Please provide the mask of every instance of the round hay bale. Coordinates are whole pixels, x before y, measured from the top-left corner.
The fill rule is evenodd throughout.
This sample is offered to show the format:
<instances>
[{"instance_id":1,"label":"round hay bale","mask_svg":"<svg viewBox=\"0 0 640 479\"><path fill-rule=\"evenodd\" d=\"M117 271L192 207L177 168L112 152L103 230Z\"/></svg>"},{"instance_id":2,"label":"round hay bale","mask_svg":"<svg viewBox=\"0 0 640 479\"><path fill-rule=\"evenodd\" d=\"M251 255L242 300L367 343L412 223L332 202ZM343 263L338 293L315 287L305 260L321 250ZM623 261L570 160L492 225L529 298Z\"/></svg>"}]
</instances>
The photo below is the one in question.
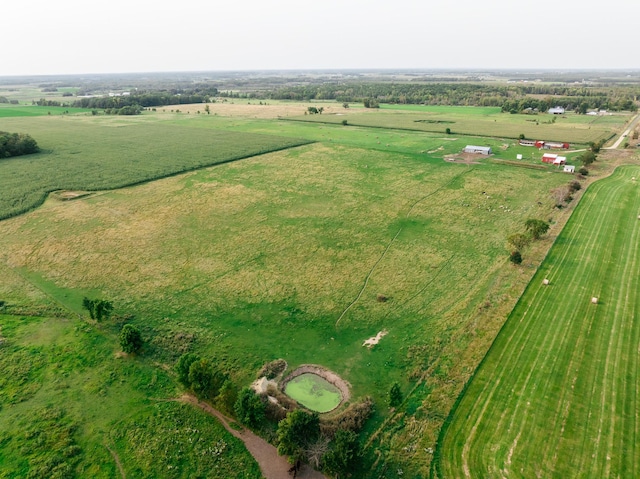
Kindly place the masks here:
<instances>
[{"instance_id":1,"label":"round hay bale","mask_svg":"<svg viewBox=\"0 0 640 479\"><path fill-rule=\"evenodd\" d=\"M592 297L591 302L594 304L598 304L598 298L596 297Z\"/></svg>"},{"instance_id":2,"label":"round hay bale","mask_svg":"<svg viewBox=\"0 0 640 479\"><path fill-rule=\"evenodd\" d=\"M544 286L545 285L549 285L549 283L550 283L548 279L545 278L543 281Z\"/></svg>"}]
</instances>

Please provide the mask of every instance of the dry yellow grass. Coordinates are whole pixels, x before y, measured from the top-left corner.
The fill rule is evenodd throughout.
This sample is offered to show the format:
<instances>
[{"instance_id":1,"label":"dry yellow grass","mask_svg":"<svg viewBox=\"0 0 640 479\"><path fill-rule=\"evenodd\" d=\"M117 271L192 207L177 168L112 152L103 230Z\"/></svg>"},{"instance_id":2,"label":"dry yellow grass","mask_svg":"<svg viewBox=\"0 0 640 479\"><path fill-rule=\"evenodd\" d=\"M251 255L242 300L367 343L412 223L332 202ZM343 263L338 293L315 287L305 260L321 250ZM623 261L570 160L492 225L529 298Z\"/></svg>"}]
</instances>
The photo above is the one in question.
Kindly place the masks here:
<instances>
[{"instance_id":1,"label":"dry yellow grass","mask_svg":"<svg viewBox=\"0 0 640 479\"><path fill-rule=\"evenodd\" d=\"M310 102L279 102L263 101L267 104L260 105L258 100L248 100L234 99L226 101L218 101L214 103L209 103L210 115L216 115L227 117L258 118L259 119L273 119L283 117L294 117L304 115L309 106L324 107L324 114L339 114L347 111L338 103ZM199 111L206 116L205 108L205 104L185 104L181 105L172 105L156 107L157 113L170 114L178 109L182 113L195 114Z\"/></svg>"}]
</instances>

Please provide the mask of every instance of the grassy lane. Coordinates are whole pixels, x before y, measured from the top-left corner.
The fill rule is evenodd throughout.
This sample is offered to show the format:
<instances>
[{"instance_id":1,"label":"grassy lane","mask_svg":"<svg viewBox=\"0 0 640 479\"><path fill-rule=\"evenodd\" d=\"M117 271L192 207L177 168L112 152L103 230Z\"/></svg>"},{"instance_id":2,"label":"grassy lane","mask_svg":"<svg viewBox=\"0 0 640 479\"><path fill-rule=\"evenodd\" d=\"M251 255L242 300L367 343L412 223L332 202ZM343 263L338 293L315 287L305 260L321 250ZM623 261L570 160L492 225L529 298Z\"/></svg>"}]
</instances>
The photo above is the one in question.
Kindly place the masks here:
<instances>
[{"instance_id":1,"label":"grassy lane","mask_svg":"<svg viewBox=\"0 0 640 479\"><path fill-rule=\"evenodd\" d=\"M640 177L640 167L621 167L610 177L592 185L499 335L457 408L439 449L441 477L635 477L640 467L640 455L636 440L638 436L638 347L640 328L636 321L639 307L638 282L640 234L637 216L640 208L637 182L631 177ZM599 305L591 304L591 297L599 297ZM549 287L542 284L543 278L551 280Z\"/></svg>"}]
</instances>

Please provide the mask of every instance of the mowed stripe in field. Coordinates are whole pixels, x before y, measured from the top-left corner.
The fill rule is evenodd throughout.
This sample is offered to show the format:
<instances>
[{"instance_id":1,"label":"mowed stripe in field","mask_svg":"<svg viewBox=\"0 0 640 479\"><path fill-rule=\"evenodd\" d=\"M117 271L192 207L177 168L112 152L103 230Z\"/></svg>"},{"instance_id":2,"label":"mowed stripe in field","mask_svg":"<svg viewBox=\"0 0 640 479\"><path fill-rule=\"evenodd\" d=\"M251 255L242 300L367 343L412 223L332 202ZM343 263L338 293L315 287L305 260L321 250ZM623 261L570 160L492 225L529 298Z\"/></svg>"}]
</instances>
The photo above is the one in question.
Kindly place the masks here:
<instances>
[{"instance_id":1,"label":"mowed stripe in field","mask_svg":"<svg viewBox=\"0 0 640 479\"><path fill-rule=\"evenodd\" d=\"M442 477L636 477L640 472L638 373L640 334L639 314L640 238L640 185L631 178L640 178L640 167L622 167L610 177L592 185L508 320L458 406L439 448L439 470ZM591 303L592 296L600 298L597 306ZM549 287L542 284L544 277L550 280Z\"/></svg>"}]
</instances>

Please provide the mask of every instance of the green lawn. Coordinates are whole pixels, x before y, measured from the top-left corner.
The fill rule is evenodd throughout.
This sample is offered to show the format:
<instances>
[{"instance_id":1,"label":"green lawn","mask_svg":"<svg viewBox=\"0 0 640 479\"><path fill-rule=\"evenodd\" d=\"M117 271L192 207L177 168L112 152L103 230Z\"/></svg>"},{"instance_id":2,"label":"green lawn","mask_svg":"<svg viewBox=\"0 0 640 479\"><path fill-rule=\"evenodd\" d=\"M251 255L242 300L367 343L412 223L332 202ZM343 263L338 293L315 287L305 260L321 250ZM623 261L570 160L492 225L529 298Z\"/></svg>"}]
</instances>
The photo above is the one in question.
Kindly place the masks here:
<instances>
[{"instance_id":1,"label":"green lawn","mask_svg":"<svg viewBox=\"0 0 640 479\"><path fill-rule=\"evenodd\" d=\"M594 183L589 189L515 309L462 397L438 449L440 477L575 477L594 478L637 477L640 472L640 449L637 441L640 407L638 388L640 325L637 318L640 311L640 220L640 190L636 178L640 178L640 167L619 167L612 176ZM550 279L550 286L542 285L545 278ZM592 297L598 297L598 304L592 304Z\"/></svg>"}]
</instances>

